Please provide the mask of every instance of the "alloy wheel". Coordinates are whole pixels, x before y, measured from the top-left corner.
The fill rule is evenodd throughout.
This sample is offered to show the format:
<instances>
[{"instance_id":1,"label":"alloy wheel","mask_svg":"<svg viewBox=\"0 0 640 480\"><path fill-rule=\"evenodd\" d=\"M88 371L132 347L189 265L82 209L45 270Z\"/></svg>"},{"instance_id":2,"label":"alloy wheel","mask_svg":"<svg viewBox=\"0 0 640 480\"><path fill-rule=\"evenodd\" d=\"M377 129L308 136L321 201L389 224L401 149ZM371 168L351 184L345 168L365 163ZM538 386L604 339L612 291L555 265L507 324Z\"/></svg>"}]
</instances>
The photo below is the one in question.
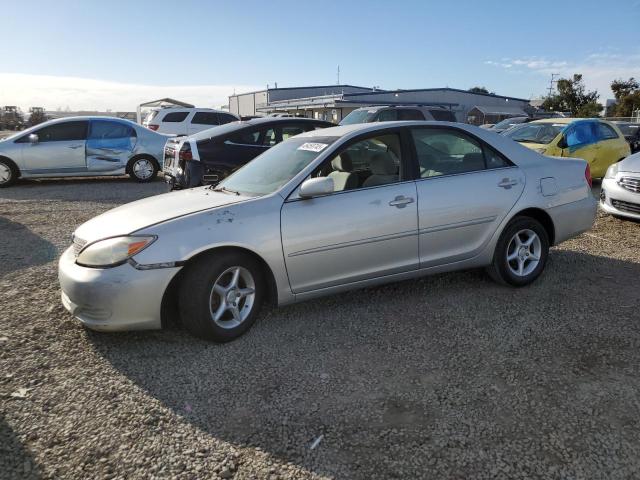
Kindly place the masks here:
<instances>
[{"instance_id":1,"label":"alloy wheel","mask_svg":"<svg viewBox=\"0 0 640 480\"><path fill-rule=\"evenodd\" d=\"M538 235L532 229L524 229L517 232L511 239L508 245L506 258L509 269L515 275L519 277L524 277L532 273L538 265L541 259L542 249L541 241Z\"/></svg>"},{"instance_id":2,"label":"alloy wheel","mask_svg":"<svg viewBox=\"0 0 640 480\"><path fill-rule=\"evenodd\" d=\"M3 164L5 163L0 163L0 184L8 183L11 180L12 176L12 172L8 165Z\"/></svg>"},{"instance_id":3,"label":"alloy wheel","mask_svg":"<svg viewBox=\"0 0 640 480\"><path fill-rule=\"evenodd\" d=\"M246 320L252 310L255 299L255 281L250 271L243 267L235 266L227 269L217 278L212 288L210 295L210 312L212 320L219 326L225 329L231 329L236 327Z\"/></svg>"}]
</instances>

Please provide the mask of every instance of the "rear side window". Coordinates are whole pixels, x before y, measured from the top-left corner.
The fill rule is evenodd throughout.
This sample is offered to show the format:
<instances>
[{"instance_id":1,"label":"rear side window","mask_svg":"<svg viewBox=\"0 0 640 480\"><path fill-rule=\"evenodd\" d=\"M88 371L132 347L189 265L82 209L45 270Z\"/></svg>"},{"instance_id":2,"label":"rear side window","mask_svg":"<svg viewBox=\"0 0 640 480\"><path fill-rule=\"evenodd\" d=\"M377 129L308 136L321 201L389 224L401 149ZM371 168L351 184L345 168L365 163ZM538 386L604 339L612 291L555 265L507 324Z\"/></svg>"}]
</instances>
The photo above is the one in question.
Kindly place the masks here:
<instances>
[{"instance_id":1,"label":"rear side window","mask_svg":"<svg viewBox=\"0 0 640 480\"><path fill-rule=\"evenodd\" d=\"M424 115L419 110L411 109L402 109L398 111L398 120L425 120Z\"/></svg>"},{"instance_id":2,"label":"rear side window","mask_svg":"<svg viewBox=\"0 0 640 480\"><path fill-rule=\"evenodd\" d=\"M455 122L456 120L455 116L452 112L445 110L434 109L429 111L433 117L436 121L448 121Z\"/></svg>"},{"instance_id":3,"label":"rear side window","mask_svg":"<svg viewBox=\"0 0 640 480\"><path fill-rule=\"evenodd\" d=\"M88 143L89 148L105 148L128 149L132 148L135 144L135 140L137 136L136 132L131 126L123 123L111 121L96 120L91 122Z\"/></svg>"},{"instance_id":4,"label":"rear side window","mask_svg":"<svg viewBox=\"0 0 640 480\"><path fill-rule=\"evenodd\" d=\"M232 115L224 113L220 113L218 114L219 120L219 124L221 125L226 124L232 122L238 121L238 119Z\"/></svg>"},{"instance_id":5,"label":"rear side window","mask_svg":"<svg viewBox=\"0 0 640 480\"><path fill-rule=\"evenodd\" d=\"M618 139L618 136L614 129L607 125L603 123L598 123L598 140Z\"/></svg>"},{"instance_id":6,"label":"rear side window","mask_svg":"<svg viewBox=\"0 0 640 480\"><path fill-rule=\"evenodd\" d=\"M191 122L193 124L214 125L218 125L219 121L218 114L214 112L196 112Z\"/></svg>"},{"instance_id":7,"label":"rear side window","mask_svg":"<svg viewBox=\"0 0 640 480\"><path fill-rule=\"evenodd\" d=\"M189 113L190 112L171 112L166 114L162 120L162 122L175 123L179 123L185 120Z\"/></svg>"},{"instance_id":8,"label":"rear side window","mask_svg":"<svg viewBox=\"0 0 640 480\"><path fill-rule=\"evenodd\" d=\"M290 125L286 126L282 126L282 140L284 141L293 136L303 133L305 130L304 126L300 125Z\"/></svg>"},{"instance_id":9,"label":"rear side window","mask_svg":"<svg viewBox=\"0 0 640 480\"><path fill-rule=\"evenodd\" d=\"M40 142L71 141L86 140L88 121L72 121L52 125L42 128L34 132L38 137ZM28 141L28 135L26 139L20 141Z\"/></svg>"},{"instance_id":10,"label":"rear side window","mask_svg":"<svg viewBox=\"0 0 640 480\"><path fill-rule=\"evenodd\" d=\"M243 145L258 145L260 134L260 130L244 130L242 131L230 136L228 140L233 143Z\"/></svg>"}]
</instances>

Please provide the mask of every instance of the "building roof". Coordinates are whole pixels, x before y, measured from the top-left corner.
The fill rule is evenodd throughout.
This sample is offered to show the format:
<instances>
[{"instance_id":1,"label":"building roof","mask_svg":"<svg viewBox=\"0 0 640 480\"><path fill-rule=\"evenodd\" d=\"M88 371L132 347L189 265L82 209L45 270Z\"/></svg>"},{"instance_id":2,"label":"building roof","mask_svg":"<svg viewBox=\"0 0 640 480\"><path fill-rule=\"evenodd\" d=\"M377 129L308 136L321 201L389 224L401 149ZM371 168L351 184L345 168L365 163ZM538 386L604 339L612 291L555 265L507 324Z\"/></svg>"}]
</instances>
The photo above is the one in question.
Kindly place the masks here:
<instances>
[{"instance_id":1,"label":"building roof","mask_svg":"<svg viewBox=\"0 0 640 480\"><path fill-rule=\"evenodd\" d=\"M471 110L476 109L486 115L500 115L523 116L529 116L523 109L519 107L505 106L488 106L480 105L475 107Z\"/></svg>"},{"instance_id":2,"label":"building roof","mask_svg":"<svg viewBox=\"0 0 640 480\"><path fill-rule=\"evenodd\" d=\"M332 88L330 89L349 88L361 89L364 91L371 91L374 89L371 87L366 87L358 86L347 84L335 84L331 85L313 85L309 86L287 87L268 88L246 92L230 95L230 98L245 95L270 91L281 91L294 90L313 89ZM375 93L376 92L386 92L386 90L376 89Z\"/></svg>"},{"instance_id":3,"label":"building roof","mask_svg":"<svg viewBox=\"0 0 640 480\"><path fill-rule=\"evenodd\" d=\"M195 106L191 104L180 101L168 97L148 102L142 103L138 106L143 107L161 107L169 105L172 105L185 108L195 108Z\"/></svg>"}]
</instances>

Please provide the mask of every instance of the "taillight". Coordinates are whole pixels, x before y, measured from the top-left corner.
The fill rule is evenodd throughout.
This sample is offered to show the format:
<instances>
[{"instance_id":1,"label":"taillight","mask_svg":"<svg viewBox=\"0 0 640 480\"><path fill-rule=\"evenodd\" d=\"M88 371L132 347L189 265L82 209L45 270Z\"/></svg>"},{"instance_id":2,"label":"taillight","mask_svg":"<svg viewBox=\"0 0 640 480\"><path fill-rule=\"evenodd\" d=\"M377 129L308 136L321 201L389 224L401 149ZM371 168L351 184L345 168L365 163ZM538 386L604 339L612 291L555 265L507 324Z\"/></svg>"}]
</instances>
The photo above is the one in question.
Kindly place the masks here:
<instances>
[{"instance_id":1,"label":"taillight","mask_svg":"<svg viewBox=\"0 0 640 480\"><path fill-rule=\"evenodd\" d=\"M589 186L592 187L592 179L590 169L590 165L587 163L585 170L585 178Z\"/></svg>"},{"instance_id":2,"label":"taillight","mask_svg":"<svg viewBox=\"0 0 640 480\"><path fill-rule=\"evenodd\" d=\"M178 155L180 168L184 170L186 162L192 160L193 158L189 143L184 143L180 150Z\"/></svg>"},{"instance_id":3,"label":"taillight","mask_svg":"<svg viewBox=\"0 0 640 480\"><path fill-rule=\"evenodd\" d=\"M159 125L153 124L149 124L148 127L150 130L157 131L159 127Z\"/></svg>"}]
</instances>

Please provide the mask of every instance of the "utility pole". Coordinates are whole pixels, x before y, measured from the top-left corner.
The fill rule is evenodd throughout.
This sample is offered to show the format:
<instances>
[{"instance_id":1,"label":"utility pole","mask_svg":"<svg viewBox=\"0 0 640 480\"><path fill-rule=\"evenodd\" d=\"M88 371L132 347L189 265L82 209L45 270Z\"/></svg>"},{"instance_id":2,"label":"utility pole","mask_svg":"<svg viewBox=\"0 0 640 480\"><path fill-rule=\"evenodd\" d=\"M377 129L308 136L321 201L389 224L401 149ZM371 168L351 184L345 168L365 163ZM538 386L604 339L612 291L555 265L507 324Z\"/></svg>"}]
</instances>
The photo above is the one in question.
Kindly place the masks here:
<instances>
[{"instance_id":1,"label":"utility pole","mask_svg":"<svg viewBox=\"0 0 640 480\"><path fill-rule=\"evenodd\" d=\"M338 64L337 69L337 85L340 85L340 67Z\"/></svg>"},{"instance_id":2,"label":"utility pole","mask_svg":"<svg viewBox=\"0 0 640 480\"><path fill-rule=\"evenodd\" d=\"M553 90L554 86L557 82L558 81L554 79L560 75L559 73L552 73L548 91L548 97L551 97Z\"/></svg>"}]
</instances>

